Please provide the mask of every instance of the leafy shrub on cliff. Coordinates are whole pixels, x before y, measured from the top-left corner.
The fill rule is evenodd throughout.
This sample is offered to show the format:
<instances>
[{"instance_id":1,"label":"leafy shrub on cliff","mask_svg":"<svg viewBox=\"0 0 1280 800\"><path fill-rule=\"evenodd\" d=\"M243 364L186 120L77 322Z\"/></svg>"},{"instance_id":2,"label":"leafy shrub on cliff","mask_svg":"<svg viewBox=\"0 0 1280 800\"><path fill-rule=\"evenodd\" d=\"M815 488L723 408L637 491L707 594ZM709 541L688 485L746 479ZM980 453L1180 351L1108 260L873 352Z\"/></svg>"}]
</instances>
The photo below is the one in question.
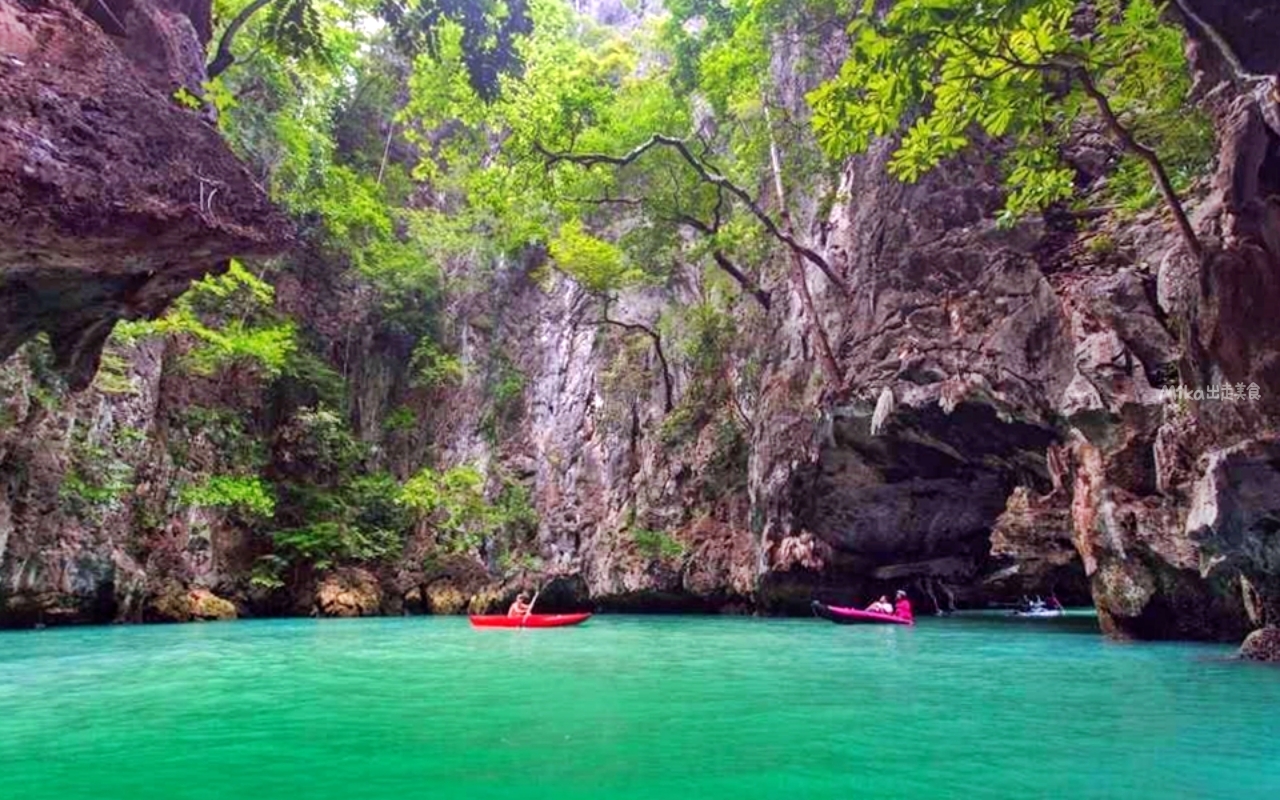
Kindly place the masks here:
<instances>
[{"instance_id":1,"label":"leafy shrub on cliff","mask_svg":"<svg viewBox=\"0 0 1280 800\"><path fill-rule=\"evenodd\" d=\"M685 546L669 534L664 532L646 529L631 529L629 536L637 550L651 559L665 561L679 558L685 551Z\"/></svg>"},{"instance_id":2,"label":"leafy shrub on cliff","mask_svg":"<svg viewBox=\"0 0 1280 800\"><path fill-rule=\"evenodd\" d=\"M549 252L557 267L571 277L587 291L602 294L615 292L622 288L644 282L647 277L645 272L632 264L625 253L618 246L589 234L585 229L582 221L574 217L562 225L558 234L549 242Z\"/></svg>"},{"instance_id":3,"label":"leafy shrub on cliff","mask_svg":"<svg viewBox=\"0 0 1280 800\"><path fill-rule=\"evenodd\" d=\"M128 346L144 336L170 335L188 338L193 343L186 361L193 371L202 375L212 375L229 366L238 365L259 370L267 377L275 377L281 374L297 349L295 327L293 321L276 319L273 314L274 288L233 260L225 274L207 277L191 286L164 316L155 321L126 321L118 323L113 332L113 342Z\"/></svg>"},{"instance_id":4,"label":"leafy shrub on cliff","mask_svg":"<svg viewBox=\"0 0 1280 800\"><path fill-rule=\"evenodd\" d=\"M290 564L308 564L318 570L326 570L343 562L372 560L386 557L398 552L401 541L393 532L377 529L367 531L339 521L324 521L301 527L276 531L272 535L275 551Z\"/></svg>"},{"instance_id":5,"label":"leafy shrub on cliff","mask_svg":"<svg viewBox=\"0 0 1280 800\"><path fill-rule=\"evenodd\" d=\"M232 509L251 516L269 518L274 514L276 501L271 489L262 479L256 476L226 475L211 475L200 483L184 488L180 494L181 502L191 506L201 508L221 508Z\"/></svg>"},{"instance_id":6,"label":"leafy shrub on cliff","mask_svg":"<svg viewBox=\"0 0 1280 800\"><path fill-rule=\"evenodd\" d=\"M497 443L510 425L518 419L523 410L523 396L526 384L526 377L503 350L499 349L491 360L490 370L486 382L486 393L489 398L489 404L480 421L480 429L487 441L493 444Z\"/></svg>"},{"instance_id":7,"label":"leafy shrub on cliff","mask_svg":"<svg viewBox=\"0 0 1280 800\"><path fill-rule=\"evenodd\" d=\"M265 464L267 457L266 443L250 430L245 415L236 409L217 406L187 405L170 409L168 420L171 430L166 440L171 455L178 466L186 466L193 445L202 441L219 456L223 471L239 473L254 473Z\"/></svg>"},{"instance_id":8,"label":"leafy shrub on cliff","mask_svg":"<svg viewBox=\"0 0 1280 800\"><path fill-rule=\"evenodd\" d=\"M509 482L502 485L492 498L486 490L487 479L475 466L459 465L442 472L428 468L422 469L405 483L400 493L399 502L414 512L422 526L435 534L438 543L447 551L457 553L477 549L489 538L503 536L508 538L536 524L536 517L524 487Z\"/></svg>"},{"instance_id":9,"label":"leafy shrub on cliff","mask_svg":"<svg viewBox=\"0 0 1280 800\"><path fill-rule=\"evenodd\" d=\"M127 360L119 353L107 348L102 354L99 363L99 368L93 382L93 387L104 394L125 396L136 395L138 391L129 373L129 366Z\"/></svg>"},{"instance_id":10,"label":"leafy shrub on cliff","mask_svg":"<svg viewBox=\"0 0 1280 800\"><path fill-rule=\"evenodd\" d=\"M419 423L418 415L411 407L400 405L390 411L383 420L382 429L390 434L409 431L413 430Z\"/></svg>"},{"instance_id":11,"label":"leafy shrub on cliff","mask_svg":"<svg viewBox=\"0 0 1280 800\"><path fill-rule=\"evenodd\" d=\"M322 405L311 408L301 408L278 430L274 445L274 462L283 471L321 484L339 481L359 464L366 454L366 447L356 439L343 417Z\"/></svg>"},{"instance_id":12,"label":"leafy shrub on cliff","mask_svg":"<svg viewBox=\"0 0 1280 800\"><path fill-rule=\"evenodd\" d=\"M26 385L29 401L49 411L56 410L68 391L66 383L59 370L55 368L56 357L47 334L42 331L25 344L20 350L22 357L31 376L31 380Z\"/></svg>"},{"instance_id":13,"label":"leafy shrub on cliff","mask_svg":"<svg viewBox=\"0 0 1280 800\"><path fill-rule=\"evenodd\" d=\"M253 580L255 585L271 588L286 575L308 569L325 570L344 563L374 561L398 557L413 521L411 513L399 503L400 484L388 473L374 473L355 477L346 477L334 487L306 483L287 483L280 486L281 498L276 520L286 526L271 533L272 552L256 562Z\"/></svg>"},{"instance_id":14,"label":"leafy shrub on cliff","mask_svg":"<svg viewBox=\"0 0 1280 800\"><path fill-rule=\"evenodd\" d=\"M460 358L441 349L440 345L429 337L423 337L415 347L411 358L412 384L419 387L430 389L438 388L458 383L465 377L465 372Z\"/></svg>"},{"instance_id":15,"label":"leafy shrub on cliff","mask_svg":"<svg viewBox=\"0 0 1280 800\"><path fill-rule=\"evenodd\" d=\"M699 477L704 497L710 500L736 493L745 493L747 489L750 446L739 423L735 420L721 418L716 424L714 431L713 448Z\"/></svg>"},{"instance_id":16,"label":"leafy shrub on cliff","mask_svg":"<svg viewBox=\"0 0 1280 800\"><path fill-rule=\"evenodd\" d=\"M105 513L122 509L124 497L134 489L134 469L132 465L119 458L113 448L96 442L83 432L76 435L71 450L71 464L64 476L59 489L59 497L65 511L83 519L98 520Z\"/></svg>"}]
</instances>

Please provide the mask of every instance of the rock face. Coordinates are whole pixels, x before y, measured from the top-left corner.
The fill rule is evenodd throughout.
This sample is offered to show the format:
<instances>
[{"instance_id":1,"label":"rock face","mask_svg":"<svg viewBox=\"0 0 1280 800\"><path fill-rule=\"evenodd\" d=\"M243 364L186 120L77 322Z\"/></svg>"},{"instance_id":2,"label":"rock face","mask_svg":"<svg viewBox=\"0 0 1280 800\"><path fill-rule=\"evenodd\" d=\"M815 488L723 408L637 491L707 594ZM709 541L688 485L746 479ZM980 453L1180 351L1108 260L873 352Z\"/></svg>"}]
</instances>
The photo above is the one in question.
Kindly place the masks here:
<instances>
[{"instance_id":1,"label":"rock face","mask_svg":"<svg viewBox=\"0 0 1280 800\"><path fill-rule=\"evenodd\" d=\"M85 392L55 414L48 413L65 380L78 389L93 379L103 344L117 320L157 315L196 278L224 268L230 256L273 253L284 245L290 228L207 120L174 100L179 88L198 93L204 79L203 44L210 34L208 0L107 0L88 15L66 0L0 1L0 361L41 332L48 337L23 359L9 359L0 377L0 617L21 623L66 620L142 619L171 576L199 589L212 576L212 540L223 536L204 526L193 542L185 531L159 549L133 547L124 532L135 523L123 498L98 496L84 520L71 524L57 509L79 502L65 491L74 453L102 453L95 465L119 471L147 463L161 420L162 345L140 346L116 371L113 390ZM200 552L150 573L157 579L147 586L148 567L189 546ZM177 619L203 615L188 599L171 605ZM128 438L104 450L102 444L121 431Z\"/></svg>"},{"instance_id":2,"label":"rock face","mask_svg":"<svg viewBox=\"0 0 1280 800\"><path fill-rule=\"evenodd\" d=\"M363 569L344 569L333 572L322 579L315 592L315 610L318 614L329 617L348 617L371 616L380 614L383 599L381 588L375 576Z\"/></svg>"},{"instance_id":3,"label":"rock face","mask_svg":"<svg viewBox=\"0 0 1280 800\"><path fill-rule=\"evenodd\" d=\"M1275 663L1280 663L1280 628L1272 627L1267 627L1252 632L1246 639L1240 649L1240 657L1251 660Z\"/></svg>"},{"instance_id":4,"label":"rock face","mask_svg":"<svg viewBox=\"0 0 1280 800\"><path fill-rule=\"evenodd\" d=\"M1190 199L1208 255L1201 263L1184 256L1170 220L1160 210L1090 225L1064 215L1003 230L994 220L1003 199L989 152L952 161L912 186L885 176L891 145L882 142L845 166L833 207L801 195L795 217L852 289L847 296L815 273L809 281L844 381L823 388L797 298L780 263L764 270L771 311L743 301L734 311L722 382L732 388L710 409L694 401L708 388L678 364L671 373L673 409L648 337L601 321L591 300L567 280L535 281L537 262L493 265L493 282L446 298L447 337L467 369L458 385L411 391L405 378L411 346L381 330L359 291L303 264L277 277L277 304L305 325L349 375L353 428L400 478L422 463L471 464L528 488L540 521L530 544L549 566L570 575L545 595L548 610L590 603L611 609L803 610L814 593L845 602L901 586L940 607L1056 591L1065 602L1094 601L1105 629L1118 636L1235 639L1280 615L1280 327L1272 317L1280 299L1280 129L1270 84L1241 84L1201 23L1215 26L1248 72L1276 74L1280 52L1257 32L1274 11L1265 3L1185 0L1200 99L1214 118L1221 150L1216 175ZM53 352L29 345L2 369L9 426L0 426L0 622L196 617L188 590L215 592L253 613L363 614L499 610L533 578L500 579L492 552L434 564L415 538L395 563L298 574L285 589L268 590L248 579L263 548L232 513L171 508L164 487L217 472L228 450L209 420L182 424L184 408L219 405L240 410L262 442L278 435L278 398L235 375L213 383L181 375L174 343L145 342L122 354L129 390L101 381L51 412L42 395L46 373L82 362L103 320L155 311L182 282L232 253L270 246L276 232L268 214L223 215L221 201L251 187L196 116L168 102L188 60L156 60L138 39L112 40L56 1L36 9L0 4L0 43L42 24L93 43L87 64L114 64L134 76L119 89L145 97L164 124L195 139L162 174L187 175L185 157L205 146L226 188L189 197L159 175L122 186L122 211L93 212L71 184L23 174L34 145L0 144L4 183L42 199L25 234L5 225L0 243L7 348L45 325ZM629 292L609 309L614 320L654 327L669 304L698 302L700 278L689 274L668 289ZM123 464L137 476L128 491L106 501L65 489L90 464ZM1074 157L1086 183L1114 153L1103 135L1084 131ZM176 21L198 41L208 23L175 3L135 2L153 20ZM774 67L787 102L798 102L812 81L780 50ZM7 79L0 87L0 124L42 125L11 104ZM397 434L386 424L397 407L415 410L420 426ZM61 73L33 71L60 95L84 99ZM121 259L88 263L72 245L84 241ZM159 234L147 242L109 231L145 222ZM74 125L58 124L42 138L74 143ZM65 296L56 287L89 271L96 277ZM1206 387L1231 384L1233 400L1204 397ZM19 210L0 187L0 221ZM137 290L157 301L144 307L119 299ZM97 278L132 274L143 290ZM592 7L607 18L623 5L604 1ZM64 228L87 213L83 235ZM49 310L54 294L75 305Z\"/></svg>"},{"instance_id":5,"label":"rock face","mask_svg":"<svg viewBox=\"0 0 1280 800\"><path fill-rule=\"evenodd\" d=\"M173 0L115 0L107 3L123 26L113 35L66 0L0 3L0 360L41 330L49 335L58 366L78 388L91 381L101 348L116 319L155 316L194 279L219 268L231 256L269 253L280 249L289 228L210 124L173 98L178 89L199 93L203 78L203 38L208 36L208 3Z\"/></svg>"}]
</instances>

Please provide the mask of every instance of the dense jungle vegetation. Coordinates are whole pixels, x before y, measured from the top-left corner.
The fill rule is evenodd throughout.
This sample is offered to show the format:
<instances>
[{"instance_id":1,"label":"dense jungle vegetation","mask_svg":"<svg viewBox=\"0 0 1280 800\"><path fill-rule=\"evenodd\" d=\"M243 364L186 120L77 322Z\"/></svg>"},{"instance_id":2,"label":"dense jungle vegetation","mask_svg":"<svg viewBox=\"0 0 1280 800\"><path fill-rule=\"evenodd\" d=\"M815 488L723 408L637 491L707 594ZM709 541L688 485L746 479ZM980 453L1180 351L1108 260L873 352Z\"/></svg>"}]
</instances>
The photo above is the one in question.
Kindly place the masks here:
<instances>
[{"instance_id":1,"label":"dense jungle vegetation","mask_svg":"<svg viewBox=\"0 0 1280 800\"><path fill-rule=\"evenodd\" d=\"M270 387L271 407L248 412L228 401L170 414L171 442L197 441L221 454L219 472L208 476L192 465L169 493L167 505L229 509L265 543L252 580L268 590L307 570L398 556L412 531L431 532L441 552L483 553L495 570L532 566L537 519L523 482L484 463L435 464L418 430L435 393L472 375L486 386L485 438L498 442L523 411L524 377L508 358L470 359L442 309L451 294L486 290L515 273L548 286L571 280L583 295L582 318L618 349L606 392L656 392L667 414L656 435L673 446L708 424L722 426L729 447L749 436L753 373L725 357L744 318L777 313L783 297L803 308L820 380L831 393L844 392L836 356L810 293L815 285L846 292L839 264L829 263L812 232L840 198L838 176L850 158L889 142L891 175L910 182L980 142L996 141L1008 190L1003 225L1046 212L1106 208L1122 214L1161 205L1199 253L1182 204L1211 159L1212 137L1205 120L1185 108L1189 84L1180 31L1157 0L905 0L896 4L838 0L628 0L625 21L606 26L564 0L218 0L208 82L201 95L179 91L172 101L212 118L233 148L298 224L298 245L290 255L267 263L240 263L195 285L162 320L118 325L95 385L105 393L133 391L120 366L126 349L162 337L178 349L193 380ZM378 334L404 356L393 408L360 408L349 331L324 331L276 301L281 278L318 272L338 290L374 307ZM86 441L63 491L83 516L121 501L137 478L114 468L113 453L135 443ZM1116 147L1109 178L1085 190L1067 151L1072 134L1100 130ZM630 318L616 307L621 293L677 286L656 325ZM640 530L636 541L659 557L674 552L660 532Z\"/></svg>"}]
</instances>

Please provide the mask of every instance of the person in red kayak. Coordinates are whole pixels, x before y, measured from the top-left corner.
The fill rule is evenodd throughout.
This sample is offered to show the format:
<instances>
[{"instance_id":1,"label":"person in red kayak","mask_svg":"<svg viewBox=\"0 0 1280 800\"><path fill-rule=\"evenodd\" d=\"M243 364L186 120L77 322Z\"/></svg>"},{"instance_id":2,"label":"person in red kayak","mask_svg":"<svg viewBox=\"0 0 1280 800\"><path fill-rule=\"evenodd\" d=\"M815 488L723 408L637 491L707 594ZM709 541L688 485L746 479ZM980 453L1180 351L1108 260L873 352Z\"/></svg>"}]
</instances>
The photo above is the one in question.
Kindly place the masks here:
<instances>
[{"instance_id":1,"label":"person in red kayak","mask_svg":"<svg viewBox=\"0 0 1280 800\"><path fill-rule=\"evenodd\" d=\"M531 607L528 594L525 592L520 592L515 600L509 608L507 617L523 617L531 612Z\"/></svg>"},{"instance_id":2,"label":"person in red kayak","mask_svg":"<svg viewBox=\"0 0 1280 800\"><path fill-rule=\"evenodd\" d=\"M913 620L913 614L911 605L905 590L898 590L895 596L894 615L905 620Z\"/></svg>"}]
</instances>

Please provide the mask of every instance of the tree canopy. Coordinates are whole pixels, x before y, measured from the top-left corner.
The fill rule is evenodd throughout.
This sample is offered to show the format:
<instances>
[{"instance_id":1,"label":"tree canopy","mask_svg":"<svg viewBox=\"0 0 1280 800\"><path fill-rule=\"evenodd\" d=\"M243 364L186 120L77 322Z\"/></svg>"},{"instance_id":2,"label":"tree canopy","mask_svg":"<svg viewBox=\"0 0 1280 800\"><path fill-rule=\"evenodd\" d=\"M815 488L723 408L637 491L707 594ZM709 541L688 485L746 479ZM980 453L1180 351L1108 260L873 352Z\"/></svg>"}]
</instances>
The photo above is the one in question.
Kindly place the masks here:
<instances>
[{"instance_id":1,"label":"tree canopy","mask_svg":"<svg viewBox=\"0 0 1280 800\"><path fill-rule=\"evenodd\" d=\"M1206 123L1186 102L1190 84L1181 31L1165 19L1165 4L1150 0L1101 0L1083 5L1072 0L1013 0L996 4L977 0L930 0L898 3L882 14L868 1L849 28L852 49L837 75L810 94L816 134L827 153L837 158L864 151L878 137L903 134L888 166L891 175L910 182L983 138L1005 143L1006 222L1072 198L1076 192L1076 172L1063 158L1068 139L1090 119L1106 128L1125 152L1125 160L1112 182L1111 196L1139 204L1159 190L1193 241L1176 193L1207 165L1211 141Z\"/></svg>"},{"instance_id":2,"label":"tree canopy","mask_svg":"<svg viewBox=\"0 0 1280 800\"><path fill-rule=\"evenodd\" d=\"M709 430L718 465L741 470L765 353L745 333L796 302L824 389L848 390L820 306L850 296L845 270L820 243L845 163L881 141L892 178L912 182L979 144L1004 164L1006 225L1049 209L1089 204L1132 209L1164 201L1194 254L1201 249L1181 200L1211 161L1211 130L1185 103L1190 84L1180 32L1159 0L902 0L669 0L662 11L637 5L620 24L599 25L566 0L217 0L209 81L200 97L179 91L173 100L199 114L212 106L222 134L302 231L300 251L270 262L230 264L226 274L199 283L159 322L120 326L115 348L155 335L179 341L186 369L201 379L229 372L273 386L278 430L267 442L231 410L202 410L181 422L229 453L223 473L189 482L175 501L234 510L265 537L256 582L269 589L302 570L399 555L412 531L429 530L442 549L474 553L516 545L534 522L525 488L491 465L434 463L419 427L441 393L479 384L483 394L482 434L494 446L523 411L527 383L516 359L499 347L477 364L440 308L450 297L512 285L510 275L570 291L569 325L594 327L608 361L599 378L607 403L662 402L657 434L664 446L682 447ZM358 358L332 341L333 331L309 330L304 314L279 308L272 284L312 269L322 263L341 292L376 305L377 335L398 343L403 371L380 425L359 424ZM1102 180L1086 185L1071 158L1072 139L1091 129L1107 133L1120 156ZM127 392L133 386L118 375L102 384Z\"/></svg>"}]
</instances>

